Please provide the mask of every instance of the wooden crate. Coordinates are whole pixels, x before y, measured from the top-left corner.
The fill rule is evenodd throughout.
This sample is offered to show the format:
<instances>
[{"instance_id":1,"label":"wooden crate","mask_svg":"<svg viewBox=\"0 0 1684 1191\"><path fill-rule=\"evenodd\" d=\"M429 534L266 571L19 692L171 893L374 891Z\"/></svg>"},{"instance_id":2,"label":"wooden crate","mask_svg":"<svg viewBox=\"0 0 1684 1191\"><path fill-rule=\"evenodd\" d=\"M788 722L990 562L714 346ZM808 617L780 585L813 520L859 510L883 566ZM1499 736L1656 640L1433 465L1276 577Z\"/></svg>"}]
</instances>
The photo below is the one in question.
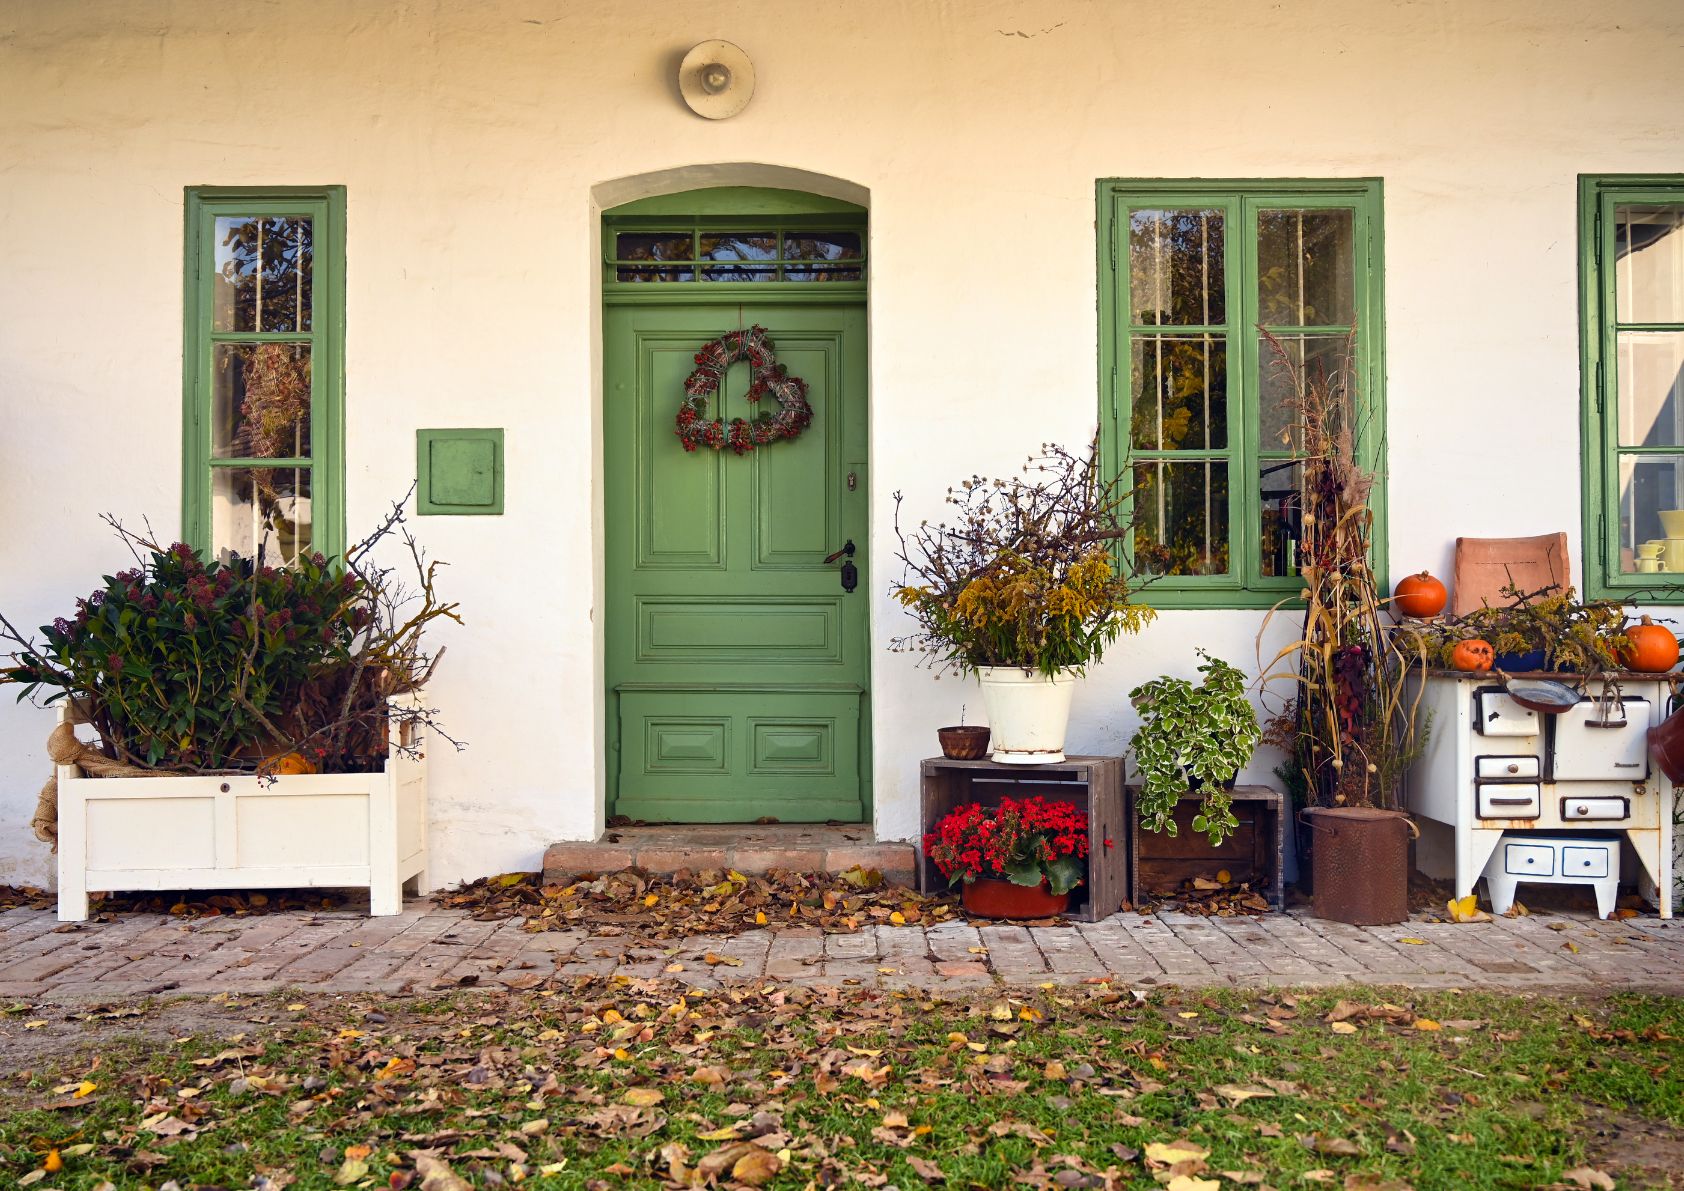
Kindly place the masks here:
<instances>
[{"instance_id":1,"label":"wooden crate","mask_svg":"<svg viewBox=\"0 0 1684 1191\"><path fill-rule=\"evenodd\" d=\"M1173 893L1194 876L1214 877L1219 870L1227 869L1233 880L1247 882L1266 897L1275 910L1283 907L1282 855L1284 847L1285 795L1268 787L1240 785L1233 790L1233 809L1240 826L1218 847L1212 847L1207 836L1192 829L1191 821L1198 812L1201 800L1195 795L1184 795L1173 817L1179 829L1175 837L1141 828L1135 813L1134 790L1131 786L1128 798L1132 842L1130 900L1137 907L1156 893Z\"/></svg>"},{"instance_id":2,"label":"wooden crate","mask_svg":"<svg viewBox=\"0 0 1684 1191\"><path fill-rule=\"evenodd\" d=\"M1118 911L1129 888L1128 875L1130 823L1124 786L1124 763L1121 757L1079 756L1058 764L1025 766L931 758L922 762L922 831L929 831L939 819L960 804L975 802L994 807L1005 796L1020 798L1035 795L1076 806L1087 815L1091 843L1087 879L1072 892L1069 916L1082 921L1097 921ZM946 880L923 852L920 839L919 888L927 892L947 889Z\"/></svg>"}]
</instances>

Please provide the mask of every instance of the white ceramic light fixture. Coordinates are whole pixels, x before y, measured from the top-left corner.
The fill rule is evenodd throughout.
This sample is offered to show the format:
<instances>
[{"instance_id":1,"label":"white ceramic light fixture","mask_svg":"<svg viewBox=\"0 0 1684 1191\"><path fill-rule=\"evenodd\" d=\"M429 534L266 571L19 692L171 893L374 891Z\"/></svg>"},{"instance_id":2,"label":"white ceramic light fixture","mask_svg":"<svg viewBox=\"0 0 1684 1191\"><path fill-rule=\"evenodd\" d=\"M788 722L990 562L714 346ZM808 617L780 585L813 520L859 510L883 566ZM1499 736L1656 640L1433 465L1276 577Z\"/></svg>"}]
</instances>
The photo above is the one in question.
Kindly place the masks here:
<instances>
[{"instance_id":1,"label":"white ceramic light fixture","mask_svg":"<svg viewBox=\"0 0 1684 1191\"><path fill-rule=\"evenodd\" d=\"M726 119L741 113L752 97L755 81L753 65L744 51L733 43L721 40L711 40L696 44L684 57L679 70L679 89L686 103L697 115L714 120Z\"/></svg>"}]
</instances>

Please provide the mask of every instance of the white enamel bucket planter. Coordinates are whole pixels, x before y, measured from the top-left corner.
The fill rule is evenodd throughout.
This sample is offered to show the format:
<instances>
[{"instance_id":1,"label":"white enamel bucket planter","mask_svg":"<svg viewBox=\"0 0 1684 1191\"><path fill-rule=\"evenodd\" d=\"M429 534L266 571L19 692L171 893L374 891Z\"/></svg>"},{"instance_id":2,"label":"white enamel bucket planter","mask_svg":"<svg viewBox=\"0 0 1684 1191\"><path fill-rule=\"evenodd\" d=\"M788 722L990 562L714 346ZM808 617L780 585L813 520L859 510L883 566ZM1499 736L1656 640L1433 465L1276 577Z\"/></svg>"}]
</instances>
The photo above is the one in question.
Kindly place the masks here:
<instances>
[{"instance_id":1,"label":"white enamel bucket planter","mask_svg":"<svg viewBox=\"0 0 1684 1191\"><path fill-rule=\"evenodd\" d=\"M1052 677L1017 667L980 667L977 672L992 738L994 763L1023 765L1054 764L1065 761L1064 746L1072 696L1078 676L1067 669Z\"/></svg>"},{"instance_id":2,"label":"white enamel bucket planter","mask_svg":"<svg viewBox=\"0 0 1684 1191\"><path fill-rule=\"evenodd\" d=\"M417 895L427 893L427 773L425 755L405 755L399 745L420 746L418 724L394 724L394 738L383 768L379 772L339 774L88 777L75 765L58 767L58 918L64 922L87 919L90 891L113 892L167 890L367 887L373 916L399 914L406 882L413 882Z\"/></svg>"}]
</instances>

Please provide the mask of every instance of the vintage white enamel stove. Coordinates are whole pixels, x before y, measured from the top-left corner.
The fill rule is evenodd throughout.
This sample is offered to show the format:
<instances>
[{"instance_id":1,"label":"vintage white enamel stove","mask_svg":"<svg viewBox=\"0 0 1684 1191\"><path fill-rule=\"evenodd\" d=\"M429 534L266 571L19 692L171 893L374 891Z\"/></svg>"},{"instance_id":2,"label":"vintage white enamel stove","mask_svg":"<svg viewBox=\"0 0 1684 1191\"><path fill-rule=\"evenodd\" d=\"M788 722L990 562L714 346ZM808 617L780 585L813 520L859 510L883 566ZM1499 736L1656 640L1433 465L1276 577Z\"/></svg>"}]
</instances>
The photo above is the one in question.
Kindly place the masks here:
<instances>
[{"instance_id":1,"label":"vintage white enamel stove","mask_svg":"<svg viewBox=\"0 0 1684 1191\"><path fill-rule=\"evenodd\" d=\"M1457 897L1469 895L1504 838L1549 833L1575 841L1628 841L1641 869L1640 890L1666 919L1673 916L1673 785L1648 757L1647 732L1667 716L1673 691L1664 676L1619 674L1604 701L1601 679L1579 689L1580 701L1557 715L1522 708L1494 676L1435 671L1424 679L1420 709L1430 725L1427 744L1407 777L1406 804L1423 832L1417 846L1417 866L1430 877L1453 878ZM1573 676L1549 675L1578 686Z\"/></svg>"}]
</instances>

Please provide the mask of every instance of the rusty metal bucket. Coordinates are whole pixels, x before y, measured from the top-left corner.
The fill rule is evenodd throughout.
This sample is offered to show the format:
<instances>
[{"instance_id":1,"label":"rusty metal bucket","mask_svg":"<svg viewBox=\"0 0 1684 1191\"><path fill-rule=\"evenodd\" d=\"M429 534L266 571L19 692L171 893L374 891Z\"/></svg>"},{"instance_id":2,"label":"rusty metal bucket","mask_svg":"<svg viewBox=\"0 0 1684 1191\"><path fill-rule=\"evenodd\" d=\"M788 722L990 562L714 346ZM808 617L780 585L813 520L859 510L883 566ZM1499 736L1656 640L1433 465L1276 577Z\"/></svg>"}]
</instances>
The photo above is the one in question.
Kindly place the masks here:
<instances>
[{"instance_id":1,"label":"rusty metal bucket","mask_svg":"<svg viewBox=\"0 0 1684 1191\"><path fill-rule=\"evenodd\" d=\"M1684 710L1679 710L1670 715L1659 725L1648 730L1648 743L1651 754L1667 778L1675 784L1684 783Z\"/></svg>"},{"instance_id":2,"label":"rusty metal bucket","mask_svg":"<svg viewBox=\"0 0 1684 1191\"><path fill-rule=\"evenodd\" d=\"M1313 913L1319 918L1361 926L1394 924L1408 919L1408 843L1416 828L1404 812L1352 807L1329 808L1311 807L1301 812L1302 819L1315 833L1313 851Z\"/></svg>"}]
</instances>

